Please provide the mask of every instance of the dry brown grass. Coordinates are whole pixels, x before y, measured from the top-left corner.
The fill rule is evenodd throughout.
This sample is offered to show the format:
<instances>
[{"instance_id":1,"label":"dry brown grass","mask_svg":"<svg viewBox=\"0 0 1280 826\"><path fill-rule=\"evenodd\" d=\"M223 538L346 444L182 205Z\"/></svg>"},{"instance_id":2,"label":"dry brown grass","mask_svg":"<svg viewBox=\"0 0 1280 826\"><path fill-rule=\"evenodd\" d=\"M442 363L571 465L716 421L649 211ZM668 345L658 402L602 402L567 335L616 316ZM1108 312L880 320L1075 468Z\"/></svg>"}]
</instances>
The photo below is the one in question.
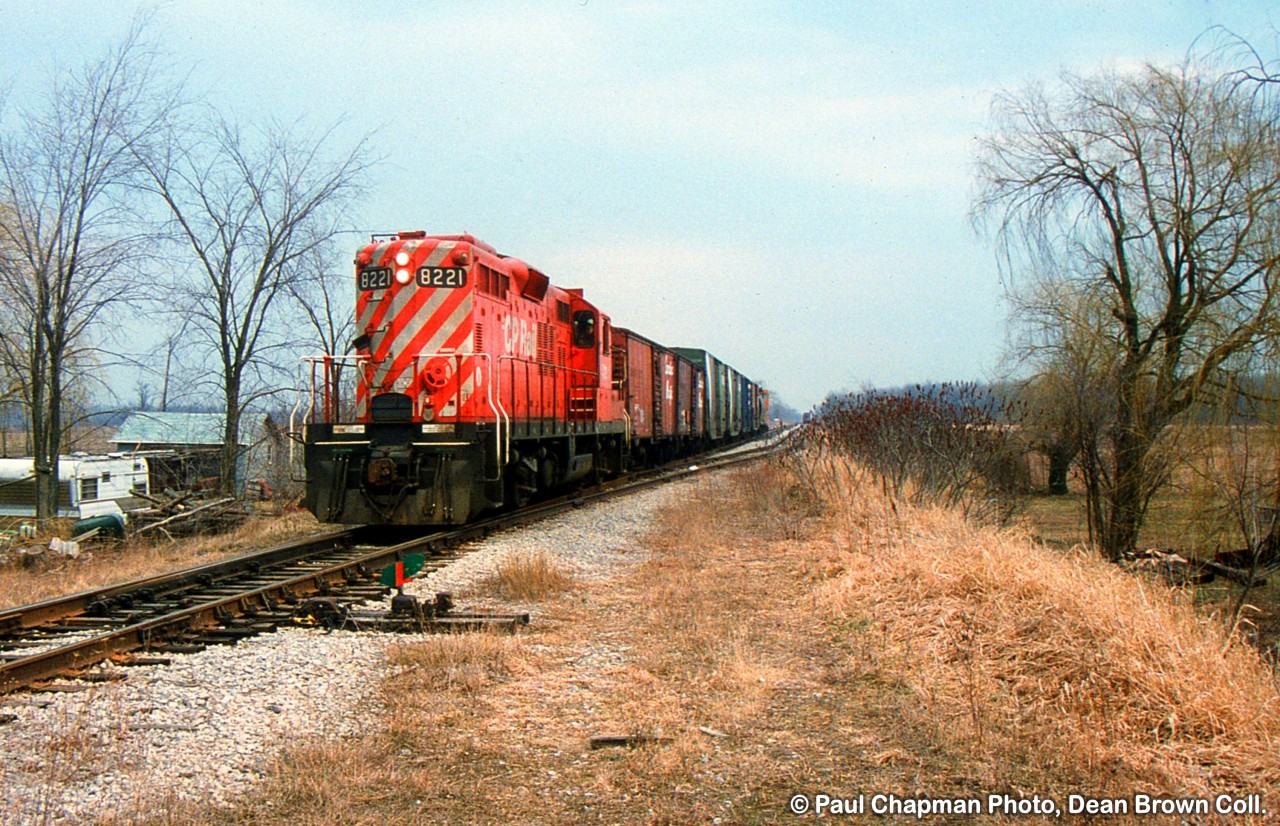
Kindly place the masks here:
<instances>
[{"instance_id":1,"label":"dry brown grass","mask_svg":"<svg viewBox=\"0 0 1280 826\"><path fill-rule=\"evenodd\" d=\"M484 633L441 634L424 642L409 644L394 643L388 647L388 659L394 673L388 680L388 693L395 696L412 695L420 691L474 691L492 682L517 672L521 666L521 639L505 633Z\"/></svg>"},{"instance_id":2,"label":"dry brown grass","mask_svg":"<svg viewBox=\"0 0 1280 826\"><path fill-rule=\"evenodd\" d=\"M570 589L574 584L574 578L564 567L543 550L510 554L499 561L494 574L481 583L478 590L482 593L505 600L524 603L540 601Z\"/></svg>"},{"instance_id":3,"label":"dry brown grass","mask_svg":"<svg viewBox=\"0 0 1280 826\"><path fill-rule=\"evenodd\" d=\"M162 537L138 539L116 544L100 543L86 546L87 556L63 563L51 570L29 570L14 566L0 566L0 608L18 606L119 582L215 561L305 536L320 530L320 526L309 512L292 512L279 516L265 516L254 518L229 533L171 541Z\"/></svg>"},{"instance_id":4,"label":"dry brown grass","mask_svg":"<svg viewBox=\"0 0 1280 826\"><path fill-rule=\"evenodd\" d=\"M1267 528L1268 506L1274 496L1266 481L1276 478L1277 457L1280 453L1280 431L1272 427L1187 424L1167 438L1176 454L1169 481L1151 500L1137 544L1139 549L1173 550L1186 557L1210 560L1219 552L1240 550L1250 545L1238 517L1251 511L1250 504L1263 506L1250 529L1255 542ZM1088 544L1084 497L1078 480L1073 480L1070 495L1033 497L1020 521L1027 531L1043 542L1061 550ZM1251 642L1274 658L1280 654L1280 580L1268 575L1266 584L1249 589L1242 630ZM1194 587L1190 592L1202 614L1232 616L1241 597L1241 587L1219 576L1214 582Z\"/></svg>"},{"instance_id":5,"label":"dry brown grass","mask_svg":"<svg viewBox=\"0 0 1280 826\"><path fill-rule=\"evenodd\" d=\"M1259 791L1280 783L1280 699L1272 674L1252 649L1225 641L1220 625L1198 615L1186 596L1132 577L1088 554L1050 551L1020 534L978 528L945 511L896 509L866 488L843 504L871 527L860 538L864 552L849 556L846 574L829 582L817 605L832 616L876 629L875 659L900 665L901 673L922 700L922 717L938 724L938 734L968 754L970 767L994 786L1023 785L1031 778L1056 785L1083 785L1100 793L1126 794L1139 790L1191 796L1226 790Z\"/></svg>"},{"instance_id":6,"label":"dry brown grass","mask_svg":"<svg viewBox=\"0 0 1280 826\"><path fill-rule=\"evenodd\" d=\"M1185 598L1143 583L1092 559L1049 551L1020 535L975 527L947 512L905 509L882 499L849 468L828 478L835 496L819 503L776 467L763 466L698 484L663 511L647 542L653 554L626 578L603 586L587 582L543 604L539 619L520 639L456 637L393 649L394 672L382 685L386 711L375 729L355 744L318 741L287 750L267 785L232 812L176 808L154 820L173 826L201 823L770 823L787 820L786 801L794 791L972 797L997 792L1031 795L1166 793L1198 795L1221 790L1259 791L1277 808L1277 690L1254 653L1225 642L1214 624L1198 617ZM589 750L586 738L597 733L663 738L637 748ZM1006 822L988 814L964 822Z\"/></svg>"},{"instance_id":7,"label":"dry brown grass","mask_svg":"<svg viewBox=\"0 0 1280 826\"><path fill-rule=\"evenodd\" d=\"M543 604L537 622L518 638L460 635L392 649L393 674L385 680L380 728L349 747L317 742L288 750L267 787L232 813L177 807L155 823L433 823L712 822L773 822L783 816L787 793L814 764L852 784L881 770L860 760L843 767L826 747L828 733L856 723L866 696L831 690L846 674L839 654L831 650L829 632L793 609L796 593L813 587L810 546L785 539L807 518L792 506L786 485L744 484L738 477L740 495L726 497L723 483L707 482L666 511L649 540L655 554L624 580L604 586L585 582ZM586 743L593 734L626 734L669 739L637 748L591 750ZM742 508L750 502L769 510L771 519L744 525Z\"/></svg>"}]
</instances>

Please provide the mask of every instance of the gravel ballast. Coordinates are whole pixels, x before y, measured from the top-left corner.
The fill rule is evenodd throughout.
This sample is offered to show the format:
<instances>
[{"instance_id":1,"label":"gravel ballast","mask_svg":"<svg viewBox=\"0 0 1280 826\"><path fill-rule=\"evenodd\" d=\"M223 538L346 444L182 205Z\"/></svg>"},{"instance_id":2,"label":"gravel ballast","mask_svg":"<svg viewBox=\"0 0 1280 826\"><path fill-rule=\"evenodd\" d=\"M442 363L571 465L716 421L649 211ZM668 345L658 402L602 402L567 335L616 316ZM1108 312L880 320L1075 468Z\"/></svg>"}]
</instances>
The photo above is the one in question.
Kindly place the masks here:
<instances>
[{"instance_id":1,"label":"gravel ballast","mask_svg":"<svg viewBox=\"0 0 1280 826\"><path fill-rule=\"evenodd\" d=\"M386 643L410 641L413 637L287 629L189 655L168 655L171 665L117 669L123 679L84 685L84 691L14 695L0 700L0 764L0 780L5 790L0 823L80 824L110 814L127 820L131 814L150 812L170 798L229 806L261 779L279 750L292 742L319 735L340 740L378 726L378 687L386 668ZM422 597L439 591L464 592L493 573L499 561L513 553L544 552L582 581L601 581L617 575L643 558L642 538L657 509L698 482L686 481L593 505L474 543L472 552L405 588ZM537 623L537 606L515 606L530 611ZM476 601L464 597L459 607L472 607Z\"/></svg>"}]
</instances>

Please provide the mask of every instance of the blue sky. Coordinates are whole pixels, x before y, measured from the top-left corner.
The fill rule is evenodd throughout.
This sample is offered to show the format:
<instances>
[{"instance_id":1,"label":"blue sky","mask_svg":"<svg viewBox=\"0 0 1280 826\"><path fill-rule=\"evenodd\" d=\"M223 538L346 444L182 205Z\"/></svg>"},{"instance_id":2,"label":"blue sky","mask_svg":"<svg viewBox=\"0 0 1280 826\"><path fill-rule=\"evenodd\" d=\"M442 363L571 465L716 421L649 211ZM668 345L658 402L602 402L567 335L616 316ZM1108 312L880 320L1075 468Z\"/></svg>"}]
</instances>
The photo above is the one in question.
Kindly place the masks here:
<instances>
[{"instance_id":1,"label":"blue sky","mask_svg":"<svg viewBox=\"0 0 1280 826\"><path fill-rule=\"evenodd\" d=\"M177 0L159 5L153 32L196 91L244 120L268 116L322 126L343 118L342 139L376 129L375 147L385 158L349 219L353 230L470 232L542 269L563 286L579 286L617 322L667 344L708 348L803 409L833 390L931 380L984 379L996 377L1004 341L1005 309L993 251L968 225L975 138L984 131L991 94L1072 70L1179 61L1195 37L1216 24L1247 37L1267 55L1276 55L1280 14L1265 2L783 2L547 0L543 2L344 2L340 0ZM123 33L138 3L119 1L29 3L0 0L0 81L20 100L61 65L77 63Z\"/></svg>"}]
</instances>

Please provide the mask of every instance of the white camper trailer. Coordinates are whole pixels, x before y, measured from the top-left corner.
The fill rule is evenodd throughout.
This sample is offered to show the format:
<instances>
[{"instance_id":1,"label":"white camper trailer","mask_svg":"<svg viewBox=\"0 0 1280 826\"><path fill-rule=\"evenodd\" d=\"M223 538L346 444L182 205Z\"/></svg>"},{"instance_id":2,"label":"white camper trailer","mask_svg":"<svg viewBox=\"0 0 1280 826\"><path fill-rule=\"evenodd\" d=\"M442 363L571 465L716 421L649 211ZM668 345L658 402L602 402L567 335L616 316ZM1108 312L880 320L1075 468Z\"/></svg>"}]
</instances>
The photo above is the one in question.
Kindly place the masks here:
<instances>
[{"instance_id":1,"label":"white camper trailer","mask_svg":"<svg viewBox=\"0 0 1280 826\"><path fill-rule=\"evenodd\" d=\"M119 454L97 455L78 454L58 458L58 507L56 516L81 519L134 507L141 503L136 493L149 494L149 473L146 459ZM0 459L0 516L34 517L36 512L34 461L30 458Z\"/></svg>"}]
</instances>

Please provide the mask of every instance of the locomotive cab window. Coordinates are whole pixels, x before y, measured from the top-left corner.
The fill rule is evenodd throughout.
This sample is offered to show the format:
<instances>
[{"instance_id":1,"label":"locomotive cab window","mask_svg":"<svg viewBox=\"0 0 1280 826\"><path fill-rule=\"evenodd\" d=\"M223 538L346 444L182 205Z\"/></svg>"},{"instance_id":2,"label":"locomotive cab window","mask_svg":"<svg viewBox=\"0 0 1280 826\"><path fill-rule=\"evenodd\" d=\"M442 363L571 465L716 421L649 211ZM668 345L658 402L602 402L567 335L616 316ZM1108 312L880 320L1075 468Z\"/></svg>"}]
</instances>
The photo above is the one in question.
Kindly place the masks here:
<instances>
[{"instance_id":1,"label":"locomotive cab window","mask_svg":"<svg viewBox=\"0 0 1280 826\"><path fill-rule=\"evenodd\" d=\"M587 310L581 310L574 313L572 325L573 331L573 346L584 349L593 348L595 344L595 328L596 322L594 312Z\"/></svg>"}]
</instances>

